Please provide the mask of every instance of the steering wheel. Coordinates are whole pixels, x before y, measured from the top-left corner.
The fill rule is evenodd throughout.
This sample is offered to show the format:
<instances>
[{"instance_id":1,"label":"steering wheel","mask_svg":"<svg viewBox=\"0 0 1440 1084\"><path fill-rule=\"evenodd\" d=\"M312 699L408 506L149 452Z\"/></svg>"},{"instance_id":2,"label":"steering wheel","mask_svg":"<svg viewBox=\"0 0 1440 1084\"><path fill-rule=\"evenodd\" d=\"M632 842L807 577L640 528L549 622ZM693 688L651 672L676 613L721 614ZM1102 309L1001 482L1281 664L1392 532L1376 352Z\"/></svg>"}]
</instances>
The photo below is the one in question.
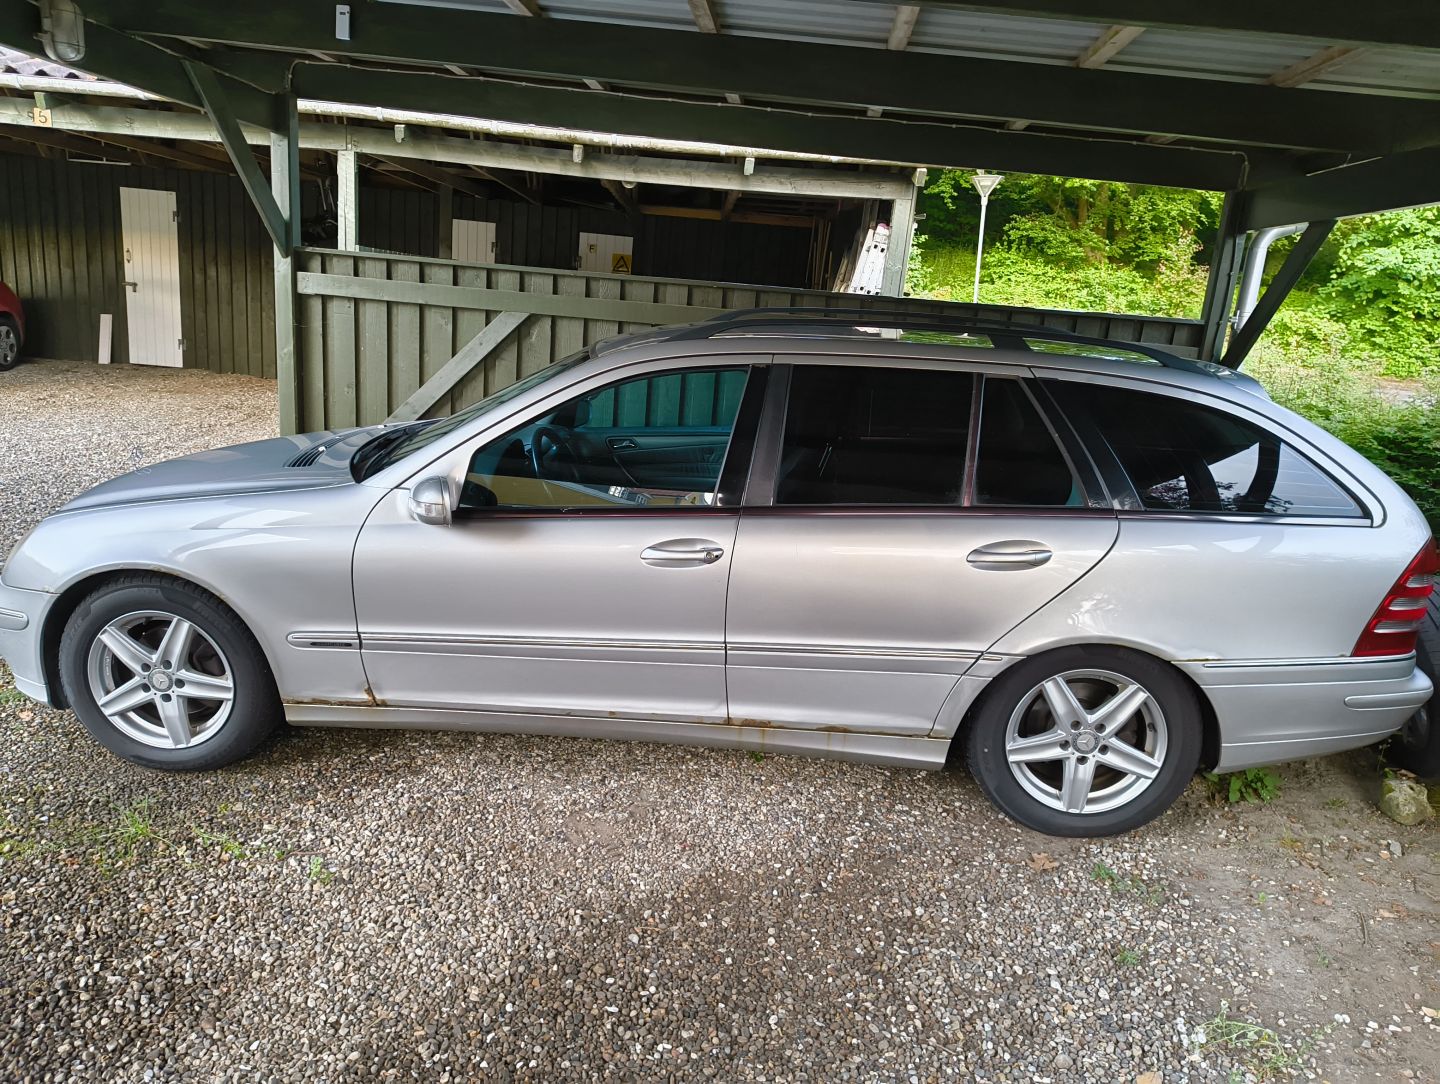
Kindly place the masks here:
<instances>
[{"instance_id":1,"label":"steering wheel","mask_svg":"<svg viewBox=\"0 0 1440 1084\"><path fill-rule=\"evenodd\" d=\"M539 426L532 432L529 449L531 464L537 479L580 482L580 473L578 469L579 458L576 454L568 436L549 426ZM547 442L551 446L548 454L544 446Z\"/></svg>"}]
</instances>

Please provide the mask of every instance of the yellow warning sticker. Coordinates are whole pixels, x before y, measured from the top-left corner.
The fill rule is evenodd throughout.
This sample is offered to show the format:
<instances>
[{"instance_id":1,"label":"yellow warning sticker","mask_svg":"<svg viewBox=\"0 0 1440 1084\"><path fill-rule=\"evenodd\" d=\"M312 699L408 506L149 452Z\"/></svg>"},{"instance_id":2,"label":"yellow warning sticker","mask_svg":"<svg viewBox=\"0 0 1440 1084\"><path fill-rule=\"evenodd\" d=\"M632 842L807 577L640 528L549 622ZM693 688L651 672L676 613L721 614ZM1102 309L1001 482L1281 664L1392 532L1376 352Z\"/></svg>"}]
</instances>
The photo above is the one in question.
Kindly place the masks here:
<instances>
[{"instance_id":1,"label":"yellow warning sticker","mask_svg":"<svg viewBox=\"0 0 1440 1084\"><path fill-rule=\"evenodd\" d=\"M612 253L612 273L619 274L628 274L632 273L630 253Z\"/></svg>"}]
</instances>

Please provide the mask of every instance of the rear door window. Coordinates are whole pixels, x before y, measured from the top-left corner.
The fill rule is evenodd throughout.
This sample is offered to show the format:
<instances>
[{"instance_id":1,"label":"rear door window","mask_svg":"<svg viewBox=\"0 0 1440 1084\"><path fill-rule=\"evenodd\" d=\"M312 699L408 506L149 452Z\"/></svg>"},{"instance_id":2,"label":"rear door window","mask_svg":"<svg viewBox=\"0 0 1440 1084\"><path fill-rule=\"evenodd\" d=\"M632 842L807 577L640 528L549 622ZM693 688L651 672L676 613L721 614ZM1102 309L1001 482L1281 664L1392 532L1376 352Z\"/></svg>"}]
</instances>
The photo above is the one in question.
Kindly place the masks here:
<instances>
[{"instance_id":1,"label":"rear door window","mask_svg":"<svg viewBox=\"0 0 1440 1084\"><path fill-rule=\"evenodd\" d=\"M1100 385L1051 382L1062 402L1078 404L1086 411L1130 479L1143 507L1148 510L1323 517L1362 518L1366 513L1341 486L1290 445L1261 426L1221 410L1173 397Z\"/></svg>"},{"instance_id":2,"label":"rear door window","mask_svg":"<svg viewBox=\"0 0 1440 1084\"><path fill-rule=\"evenodd\" d=\"M974 377L957 371L797 364L792 375L777 480L775 503L782 505L906 504L959 505L963 492Z\"/></svg>"}]
</instances>

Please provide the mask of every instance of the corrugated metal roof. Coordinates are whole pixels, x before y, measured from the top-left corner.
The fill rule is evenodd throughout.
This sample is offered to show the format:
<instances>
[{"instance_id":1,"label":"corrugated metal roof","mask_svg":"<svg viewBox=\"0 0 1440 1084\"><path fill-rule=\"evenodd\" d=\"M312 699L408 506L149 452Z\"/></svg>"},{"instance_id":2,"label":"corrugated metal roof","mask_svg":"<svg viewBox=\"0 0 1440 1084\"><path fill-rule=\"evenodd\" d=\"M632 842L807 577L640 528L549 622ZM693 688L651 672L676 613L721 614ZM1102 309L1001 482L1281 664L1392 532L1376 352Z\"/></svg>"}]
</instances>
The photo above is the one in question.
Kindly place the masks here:
<instances>
[{"instance_id":1,"label":"corrugated metal roof","mask_svg":"<svg viewBox=\"0 0 1440 1084\"><path fill-rule=\"evenodd\" d=\"M586 0L555 0L542 3L542 8L548 16L559 19L598 21L672 29L696 29L686 0L607 0L599 4Z\"/></svg>"},{"instance_id":2,"label":"corrugated metal roof","mask_svg":"<svg viewBox=\"0 0 1440 1084\"><path fill-rule=\"evenodd\" d=\"M0 72L11 74L52 78L66 78L89 81L94 80L94 76L69 68L45 58L36 57L26 53L0 46Z\"/></svg>"},{"instance_id":3,"label":"corrugated metal roof","mask_svg":"<svg viewBox=\"0 0 1440 1084\"><path fill-rule=\"evenodd\" d=\"M1433 55L1425 51L1375 48L1361 51L1307 85L1318 88L1350 91L1373 90L1410 94L1420 93L1440 97L1440 67Z\"/></svg>"},{"instance_id":4,"label":"corrugated metal roof","mask_svg":"<svg viewBox=\"0 0 1440 1084\"><path fill-rule=\"evenodd\" d=\"M1104 24L1037 18L1018 17L927 6L922 10L910 40L910 48L919 51L1069 64L1106 28Z\"/></svg>"},{"instance_id":5,"label":"corrugated metal roof","mask_svg":"<svg viewBox=\"0 0 1440 1084\"><path fill-rule=\"evenodd\" d=\"M883 49L894 18L894 6L889 4L845 3L842 11L826 0L785 0L782 4L769 0L715 0L714 7L722 32L748 36L779 37L817 42ZM688 4L680 0L678 4L688 12Z\"/></svg>"},{"instance_id":6,"label":"corrugated metal roof","mask_svg":"<svg viewBox=\"0 0 1440 1084\"><path fill-rule=\"evenodd\" d=\"M1259 83L1334 44L1300 37L1150 28L1107 62L1109 69L1169 76ZM1105 23L1008 15L926 5L917 19L908 46L914 51L1059 65L1071 65L1108 28ZM895 16L896 4L851 2L838 5L828 0L710 0L722 33L884 49ZM1431 51L1419 49L1368 49L1303 85L1308 88L1440 98L1440 67ZM538 0L542 11L549 17L671 29L696 29L687 0ZM512 10L501 0L381 0L390 3L460 8L488 12Z\"/></svg>"},{"instance_id":7,"label":"corrugated metal roof","mask_svg":"<svg viewBox=\"0 0 1440 1084\"><path fill-rule=\"evenodd\" d=\"M1328 43L1322 41L1171 30L1152 28L1143 33L1110 61L1107 67L1116 70L1207 78L1238 79L1250 82L1260 82L1298 62L1321 51Z\"/></svg>"},{"instance_id":8,"label":"corrugated metal roof","mask_svg":"<svg viewBox=\"0 0 1440 1084\"><path fill-rule=\"evenodd\" d=\"M1108 61L1107 68L1169 76L1259 83L1334 44L1323 40L1286 36L1150 28ZM924 6L915 25L909 47L916 51L1059 65L1072 64L1108 27L1096 22L1005 15L938 6ZM828 0L711 0L722 33L883 49L895 16L895 4L850 2L838 5ZM1303 85L1309 88L1440 98L1440 67L1431 51L1421 49L1371 48ZM670 29L695 29L687 0L538 0L543 13L551 18L607 22ZM461 8L487 12L511 10L500 0L383 0L390 3Z\"/></svg>"}]
</instances>

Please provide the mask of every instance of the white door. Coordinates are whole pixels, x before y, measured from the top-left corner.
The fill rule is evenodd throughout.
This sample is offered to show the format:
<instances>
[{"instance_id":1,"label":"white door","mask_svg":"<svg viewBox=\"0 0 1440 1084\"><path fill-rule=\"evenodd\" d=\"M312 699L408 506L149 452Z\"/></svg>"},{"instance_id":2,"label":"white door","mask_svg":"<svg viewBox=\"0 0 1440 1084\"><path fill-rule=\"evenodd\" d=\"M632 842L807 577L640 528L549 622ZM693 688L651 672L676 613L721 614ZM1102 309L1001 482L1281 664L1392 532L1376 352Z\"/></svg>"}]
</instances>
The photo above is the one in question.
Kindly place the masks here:
<instances>
[{"instance_id":1,"label":"white door","mask_svg":"<svg viewBox=\"0 0 1440 1084\"><path fill-rule=\"evenodd\" d=\"M633 238L629 236L586 232L580 232L577 269L581 271L624 274L633 274L632 258Z\"/></svg>"},{"instance_id":2,"label":"white door","mask_svg":"<svg viewBox=\"0 0 1440 1084\"><path fill-rule=\"evenodd\" d=\"M120 188L122 230L123 268L130 363L178 367L183 366L180 281L176 217L176 195L173 191L127 188Z\"/></svg>"},{"instance_id":3,"label":"white door","mask_svg":"<svg viewBox=\"0 0 1440 1084\"><path fill-rule=\"evenodd\" d=\"M496 226L495 222L454 219L452 225L451 259L461 262L490 264L495 262Z\"/></svg>"}]
</instances>

